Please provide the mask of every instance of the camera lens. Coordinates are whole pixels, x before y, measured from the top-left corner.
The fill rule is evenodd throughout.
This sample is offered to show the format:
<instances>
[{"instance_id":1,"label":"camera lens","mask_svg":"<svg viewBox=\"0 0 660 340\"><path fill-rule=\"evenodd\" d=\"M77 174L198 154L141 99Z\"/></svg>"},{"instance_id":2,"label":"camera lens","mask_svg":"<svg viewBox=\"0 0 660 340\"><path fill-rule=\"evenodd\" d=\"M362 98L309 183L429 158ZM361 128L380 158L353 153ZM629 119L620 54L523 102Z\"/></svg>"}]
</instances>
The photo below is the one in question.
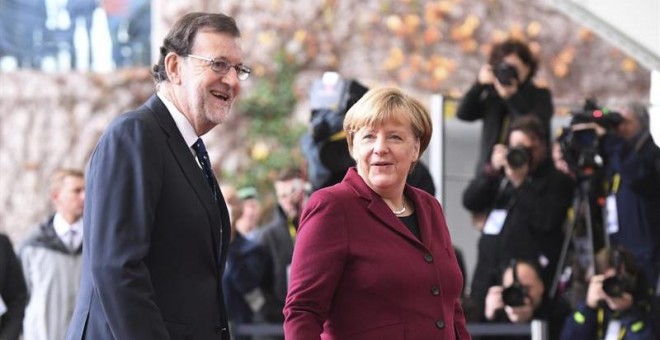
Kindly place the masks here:
<instances>
[{"instance_id":1,"label":"camera lens","mask_svg":"<svg viewBox=\"0 0 660 340\"><path fill-rule=\"evenodd\" d=\"M524 305L524 299L526 295L525 289L517 285L513 285L506 288L502 291L502 298L505 305L512 307L516 307Z\"/></svg>"},{"instance_id":2,"label":"camera lens","mask_svg":"<svg viewBox=\"0 0 660 340\"><path fill-rule=\"evenodd\" d=\"M514 66L507 63L500 63L495 69L494 74L498 81L503 85L509 86L512 85L514 80L518 82L518 74L517 70Z\"/></svg>"},{"instance_id":3,"label":"camera lens","mask_svg":"<svg viewBox=\"0 0 660 340\"><path fill-rule=\"evenodd\" d=\"M531 158L531 154L526 148L522 147L516 147L509 149L509 150L506 156L507 163L513 168L516 169L528 164Z\"/></svg>"},{"instance_id":4,"label":"camera lens","mask_svg":"<svg viewBox=\"0 0 660 340\"><path fill-rule=\"evenodd\" d=\"M608 278L603 281L602 288L605 293L610 297L621 297L626 290L626 286L624 280L618 276L614 276Z\"/></svg>"}]
</instances>

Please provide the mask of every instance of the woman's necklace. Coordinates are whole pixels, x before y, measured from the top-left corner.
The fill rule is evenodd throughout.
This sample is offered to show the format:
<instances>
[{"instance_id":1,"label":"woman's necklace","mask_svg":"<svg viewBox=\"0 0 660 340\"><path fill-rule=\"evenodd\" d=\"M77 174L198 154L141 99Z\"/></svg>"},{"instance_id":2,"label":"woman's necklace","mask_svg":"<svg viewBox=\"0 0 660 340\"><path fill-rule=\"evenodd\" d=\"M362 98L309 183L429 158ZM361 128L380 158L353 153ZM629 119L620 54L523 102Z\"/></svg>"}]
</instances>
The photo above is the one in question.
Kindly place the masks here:
<instances>
[{"instance_id":1,"label":"woman's necklace","mask_svg":"<svg viewBox=\"0 0 660 340\"><path fill-rule=\"evenodd\" d=\"M397 216L399 216L405 213L407 209L404 201L403 205L402 205L401 209L397 210L393 210L393 213Z\"/></svg>"}]
</instances>

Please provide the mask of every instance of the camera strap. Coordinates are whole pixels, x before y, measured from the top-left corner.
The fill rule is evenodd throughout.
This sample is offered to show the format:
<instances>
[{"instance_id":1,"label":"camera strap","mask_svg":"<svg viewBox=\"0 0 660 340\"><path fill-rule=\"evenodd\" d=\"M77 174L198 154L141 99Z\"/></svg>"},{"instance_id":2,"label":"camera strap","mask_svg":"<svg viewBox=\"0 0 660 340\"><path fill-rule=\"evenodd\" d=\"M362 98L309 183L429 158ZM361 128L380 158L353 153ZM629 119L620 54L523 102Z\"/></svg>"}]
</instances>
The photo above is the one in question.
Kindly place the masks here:
<instances>
[{"instance_id":1,"label":"camera strap","mask_svg":"<svg viewBox=\"0 0 660 340\"><path fill-rule=\"evenodd\" d=\"M504 117L503 117L501 126L498 140L500 145L501 144L507 144L507 140L510 121L511 119L511 115L507 113L505 113Z\"/></svg>"},{"instance_id":2,"label":"camera strap","mask_svg":"<svg viewBox=\"0 0 660 340\"><path fill-rule=\"evenodd\" d=\"M509 182L507 178L502 178L498 186L498 190L493 204L489 212L482 231L484 234L495 235L499 235L505 222L509 211L515 201L515 195L509 195L505 207L498 203L504 198L506 189L507 189Z\"/></svg>"}]
</instances>

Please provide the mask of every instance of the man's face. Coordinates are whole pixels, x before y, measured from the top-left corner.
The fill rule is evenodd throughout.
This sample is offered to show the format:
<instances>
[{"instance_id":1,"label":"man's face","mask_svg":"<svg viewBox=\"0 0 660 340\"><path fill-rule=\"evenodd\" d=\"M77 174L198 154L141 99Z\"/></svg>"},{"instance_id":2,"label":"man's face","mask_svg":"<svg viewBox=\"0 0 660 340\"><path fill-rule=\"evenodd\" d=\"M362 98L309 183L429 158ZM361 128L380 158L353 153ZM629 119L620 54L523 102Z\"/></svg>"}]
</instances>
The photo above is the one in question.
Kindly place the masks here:
<instances>
[{"instance_id":1,"label":"man's face","mask_svg":"<svg viewBox=\"0 0 660 340\"><path fill-rule=\"evenodd\" d=\"M174 80L175 85L175 102L179 103L179 108L190 121L200 135L208 131L216 125L224 123L228 120L232 103L240 92L240 83L236 69L232 68L225 74L220 74L212 70L210 64L206 61L184 56L178 56L178 69L181 75ZM223 59L234 65L242 64L242 50L240 46L240 39L227 34L201 30L197 33L191 54L208 58Z\"/></svg>"},{"instance_id":2,"label":"man's face","mask_svg":"<svg viewBox=\"0 0 660 340\"><path fill-rule=\"evenodd\" d=\"M275 182L275 187L278 203L290 219L298 215L304 196L304 189L303 180L296 178L285 181L279 181Z\"/></svg>"},{"instance_id":3,"label":"man's face","mask_svg":"<svg viewBox=\"0 0 660 340\"><path fill-rule=\"evenodd\" d=\"M56 210L70 223L74 222L82 216L84 208L85 188L85 182L83 178L75 176L66 176L63 180L61 187L56 191L52 193L52 200Z\"/></svg>"},{"instance_id":4,"label":"man's face","mask_svg":"<svg viewBox=\"0 0 660 340\"><path fill-rule=\"evenodd\" d=\"M629 110L623 110L621 113L623 120L618 126L617 129L618 134L623 138L627 140L631 139L639 133L642 127L636 115Z\"/></svg>"}]
</instances>

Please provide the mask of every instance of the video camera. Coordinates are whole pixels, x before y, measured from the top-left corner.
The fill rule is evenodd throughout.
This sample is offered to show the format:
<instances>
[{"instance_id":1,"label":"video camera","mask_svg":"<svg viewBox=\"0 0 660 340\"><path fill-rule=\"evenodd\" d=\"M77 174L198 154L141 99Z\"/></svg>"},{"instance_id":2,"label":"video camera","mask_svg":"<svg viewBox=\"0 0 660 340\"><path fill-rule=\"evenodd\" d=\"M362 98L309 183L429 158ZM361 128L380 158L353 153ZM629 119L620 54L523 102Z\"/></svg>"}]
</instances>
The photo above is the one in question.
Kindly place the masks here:
<instances>
[{"instance_id":1,"label":"video camera","mask_svg":"<svg viewBox=\"0 0 660 340\"><path fill-rule=\"evenodd\" d=\"M598 106L595 99L586 99L584 105L581 109L572 111L572 119L569 127L563 127L557 140L561 148L564 158L571 169L575 171L579 177L585 177L590 175L598 168L603 167L603 160L599 153L599 143L598 136L594 128L584 127L579 124L594 123L608 130L614 129L621 123L623 119L620 113L604 108Z\"/></svg>"},{"instance_id":2,"label":"video camera","mask_svg":"<svg viewBox=\"0 0 660 340\"><path fill-rule=\"evenodd\" d=\"M310 180L313 190L340 182L348 168L354 164L354 160L350 156L343 130L343 123L344 117L349 108L355 104L369 89L353 79L342 79L337 72L326 72L322 77L313 82L310 92L311 116L309 130L303 137L301 142L303 152L308 161Z\"/></svg>"},{"instance_id":3,"label":"video camera","mask_svg":"<svg viewBox=\"0 0 660 340\"><path fill-rule=\"evenodd\" d=\"M506 288L502 291L502 299L505 305L512 307L518 307L524 305L524 300L528 295L528 289L519 282L517 274L517 261L512 258L510 266L512 268L513 280L512 285Z\"/></svg>"}]
</instances>

